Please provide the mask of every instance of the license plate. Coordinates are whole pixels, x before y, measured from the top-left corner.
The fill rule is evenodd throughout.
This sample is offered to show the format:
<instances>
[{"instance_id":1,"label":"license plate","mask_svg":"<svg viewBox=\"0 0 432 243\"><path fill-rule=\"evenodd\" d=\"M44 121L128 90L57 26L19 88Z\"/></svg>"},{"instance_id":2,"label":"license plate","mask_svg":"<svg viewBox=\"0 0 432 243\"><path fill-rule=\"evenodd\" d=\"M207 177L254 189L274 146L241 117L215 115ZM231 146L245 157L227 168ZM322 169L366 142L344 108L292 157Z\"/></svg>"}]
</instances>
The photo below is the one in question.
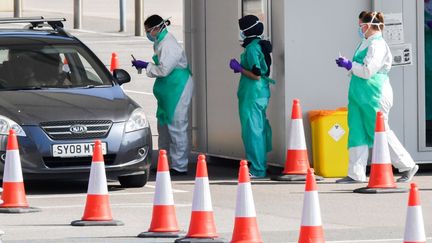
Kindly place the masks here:
<instances>
[{"instance_id":1,"label":"license plate","mask_svg":"<svg viewBox=\"0 0 432 243\"><path fill-rule=\"evenodd\" d=\"M52 146L53 156L54 157L83 157L92 156L93 152L94 143L80 143L78 144L56 144ZM105 156L107 148L106 143L102 143L102 152Z\"/></svg>"}]
</instances>

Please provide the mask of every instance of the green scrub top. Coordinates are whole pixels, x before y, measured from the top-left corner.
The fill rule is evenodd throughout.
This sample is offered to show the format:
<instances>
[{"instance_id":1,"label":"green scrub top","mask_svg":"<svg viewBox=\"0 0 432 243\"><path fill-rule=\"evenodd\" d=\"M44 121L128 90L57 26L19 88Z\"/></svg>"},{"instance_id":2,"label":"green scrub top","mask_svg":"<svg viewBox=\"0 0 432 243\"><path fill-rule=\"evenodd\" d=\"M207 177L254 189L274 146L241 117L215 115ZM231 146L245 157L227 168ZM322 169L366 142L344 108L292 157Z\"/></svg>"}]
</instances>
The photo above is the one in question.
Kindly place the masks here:
<instances>
[{"instance_id":1,"label":"green scrub top","mask_svg":"<svg viewBox=\"0 0 432 243\"><path fill-rule=\"evenodd\" d=\"M160 77L156 78L153 88L153 92L157 100L157 109L156 116L160 125L166 125L171 123L174 116L175 110L178 103L183 92L185 86L191 74L189 68L175 68L168 76L164 77ZM160 43L165 37L168 32L165 28L158 36L156 43ZM152 59L156 65L159 65L159 59L157 55L154 55Z\"/></svg>"},{"instance_id":2,"label":"green scrub top","mask_svg":"<svg viewBox=\"0 0 432 243\"><path fill-rule=\"evenodd\" d=\"M268 70L267 64L265 62L264 53L263 55L259 41L262 39L255 39L245 47L245 49L240 58L240 62L243 67L248 70L252 70L254 66L262 71L261 80L253 80L249 78L242 74L240 80L237 95L239 99L247 99L266 98L270 97L269 83L276 83L271 79L264 75Z\"/></svg>"}]
</instances>

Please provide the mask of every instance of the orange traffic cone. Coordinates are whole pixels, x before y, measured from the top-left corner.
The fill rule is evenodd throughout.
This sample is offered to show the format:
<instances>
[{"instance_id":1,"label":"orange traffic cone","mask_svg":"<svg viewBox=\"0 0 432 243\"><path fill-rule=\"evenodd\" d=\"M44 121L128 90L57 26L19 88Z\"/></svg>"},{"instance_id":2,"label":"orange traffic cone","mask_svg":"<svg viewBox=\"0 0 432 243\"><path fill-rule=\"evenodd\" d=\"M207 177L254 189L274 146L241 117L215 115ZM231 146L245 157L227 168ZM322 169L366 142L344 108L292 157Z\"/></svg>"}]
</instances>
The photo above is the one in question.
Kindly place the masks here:
<instances>
[{"instance_id":1,"label":"orange traffic cone","mask_svg":"<svg viewBox=\"0 0 432 243\"><path fill-rule=\"evenodd\" d=\"M394 179L393 175L389 149L388 146L386 130L384 120L384 115L379 110L377 114L373 150L372 155L372 159L371 170L369 180L367 187L359 188L354 190L354 192L363 193L386 193L401 192L405 192L408 190L405 188L397 188Z\"/></svg>"},{"instance_id":2,"label":"orange traffic cone","mask_svg":"<svg viewBox=\"0 0 432 243\"><path fill-rule=\"evenodd\" d=\"M63 62L62 71L66 73L70 73L70 69L69 64L67 58L64 58Z\"/></svg>"},{"instance_id":3,"label":"orange traffic cone","mask_svg":"<svg viewBox=\"0 0 432 243\"><path fill-rule=\"evenodd\" d=\"M21 165L18 143L15 131L10 128L7 143L6 154L3 177L3 191L1 197L3 202L0 206L0 213L24 213L42 211L39 209L30 207L27 201L26 196Z\"/></svg>"},{"instance_id":4,"label":"orange traffic cone","mask_svg":"<svg viewBox=\"0 0 432 243\"><path fill-rule=\"evenodd\" d=\"M138 235L138 237L145 238L153 238L157 237L168 238L176 238L180 237L180 233L177 221L175 209L172 189L168 163L167 154L165 150L160 150L159 155L157 169L155 189L155 193L154 197L152 218L149 230L147 232L143 232Z\"/></svg>"},{"instance_id":5,"label":"orange traffic cone","mask_svg":"<svg viewBox=\"0 0 432 243\"><path fill-rule=\"evenodd\" d=\"M311 242L318 243L325 243L321 219L321 215L318 195L316 182L313 169L308 169L308 173L307 175L303 206L302 218L300 234L298 242L301 243L307 243Z\"/></svg>"},{"instance_id":6,"label":"orange traffic cone","mask_svg":"<svg viewBox=\"0 0 432 243\"><path fill-rule=\"evenodd\" d=\"M123 225L122 221L113 220L110 206L109 201L108 189L107 184L104 161L102 151L102 145L100 140L96 140L95 142L91 166L90 175L87 194L87 198L84 212L83 216L81 220L72 221L71 224L73 226L116 226Z\"/></svg>"},{"instance_id":7,"label":"orange traffic cone","mask_svg":"<svg viewBox=\"0 0 432 243\"><path fill-rule=\"evenodd\" d=\"M114 70L119 68L119 61L117 53L113 52L112 55L111 60L110 71L113 72Z\"/></svg>"},{"instance_id":8,"label":"orange traffic cone","mask_svg":"<svg viewBox=\"0 0 432 243\"><path fill-rule=\"evenodd\" d=\"M404 239L404 243L426 243L426 239L424 225L422 210L420 200L420 196L418 188L415 183L411 183L411 187L409 197L407 213L405 228Z\"/></svg>"},{"instance_id":9,"label":"orange traffic cone","mask_svg":"<svg viewBox=\"0 0 432 243\"><path fill-rule=\"evenodd\" d=\"M175 243L204 242L219 243L223 243L223 240L217 239L218 235L217 236L214 220L209 184L206 161L205 155L199 155L197 164L195 184L193 196L192 209L191 219L188 232L184 238L179 239L175 240Z\"/></svg>"},{"instance_id":10,"label":"orange traffic cone","mask_svg":"<svg viewBox=\"0 0 432 243\"><path fill-rule=\"evenodd\" d=\"M272 177L273 180L282 181L305 181L306 177L307 171L310 167L307 150L303 124L301 107L300 106L300 102L298 99L294 99L293 102L289 138L287 151L285 165L284 169L282 173L283 175ZM317 177L317 180L322 180L322 177Z\"/></svg>"},{"instance_id":11,"label":"orange traffic cone","mask_svg":"<svg viewBox=\"0 0 432 243\"><path fill-rule=\"evenodd\" d=\"M252 243L259 243L263 242L261 238L257 223L256 217L256 213L253 198L250 179L249 174L249 170L247 166L247 161L243 160L240 163L239 175L237 192L237 196L235 216L235 221L233 233L231 243L241 243L245 242Z\"/></svg>"}]
</instances>

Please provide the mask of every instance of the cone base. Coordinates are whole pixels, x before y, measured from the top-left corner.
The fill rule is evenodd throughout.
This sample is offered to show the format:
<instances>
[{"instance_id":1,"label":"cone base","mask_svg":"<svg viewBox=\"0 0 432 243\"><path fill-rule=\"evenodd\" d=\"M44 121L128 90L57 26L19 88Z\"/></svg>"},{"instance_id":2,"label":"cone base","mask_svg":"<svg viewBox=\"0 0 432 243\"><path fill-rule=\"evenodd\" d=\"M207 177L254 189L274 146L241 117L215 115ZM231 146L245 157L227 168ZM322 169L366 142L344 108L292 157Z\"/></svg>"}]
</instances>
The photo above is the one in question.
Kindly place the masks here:
<instances>
[{"instance_id":1,"label":"cone base","mask_svg":"<svg viewBox=\"0 0 432 243\"><path fill-rule=\"evenodd\" d=\"M272 175L271 180L280 181L299 182L297 181L306 181L306 174L282 174L284 175L273 176ZM315 175L315 180L318 181L322 181L323 179L323 177Z\"/></svg>"},{"instance_id":2,"label":"cone base","mask_svg":"<svg viewBox=\"0 0 432 243\"><path fill-rule=\"evenodd\" d=\"M177 239L173 242L176 243L196 243L194 242L201 243L225 243L229 242L219 238L190 238L186 237L184 238Z\"/></svg>"},{"instance_id":3,"label":"cone base","mask_svg":"<svg viewBox=\"0 0 432 243\"><path fill-rule=\"evenodd\" d=\"M11 214L26 213L41 212L42 210L38 208L30 207L7 207L3 208L0 208L0 213L9 213Z\"/></svg>"},{"instance_id":4,"label":"cone base","mask_svg":"<svg viewBox=\"0 0 432 243\"><path fill-rule=\"evenodd\" d=\"M142 238L177 238L184 237L185 233L183 232L178 231L170 232L154 232L146 231L148 232L143 232L138 235L137 237Z\"/></svg>"},{"instance_id":5,"label":"cone base","mask_svg":"<svg viewBox=\"0 0 432 243\"><path fill-rule=\"evenodd\" d=\"M73 226L122 226L125 224L122 222L117 220L103 221L96 221L78 220L74 220L76 221L72 221L71 224Z\"/></svg>"},{"instance_id":6,"label":"cone base","mask_svg":"<svg viewBox=\"0 0 432 243\"><path fill-rule=\"evenodd\" d=\"M387 193L403 193L408 192L409 189L407 188L375 188L361 187L363 188L359 188L352 191L355 193L366 193L370 194Z\"/></svg>"}]
</instances>

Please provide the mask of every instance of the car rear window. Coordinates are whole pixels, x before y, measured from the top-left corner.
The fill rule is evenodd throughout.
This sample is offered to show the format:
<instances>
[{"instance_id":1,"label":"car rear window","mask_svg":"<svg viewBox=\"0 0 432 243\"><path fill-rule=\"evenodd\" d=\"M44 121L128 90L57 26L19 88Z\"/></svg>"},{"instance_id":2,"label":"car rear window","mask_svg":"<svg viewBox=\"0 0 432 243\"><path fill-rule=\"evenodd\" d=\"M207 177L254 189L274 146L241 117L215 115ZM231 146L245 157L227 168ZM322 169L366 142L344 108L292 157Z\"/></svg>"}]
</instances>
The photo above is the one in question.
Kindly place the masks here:
<instances>
[{"instance_id":1,"label":"car rear window","mask_svg":"<svg viewBox=\"0 0 432 243\"><path fill-rule=\"evenodd\" d=\"M102 87L103 86L112 86L112 82L109 77L93 57L82 48L78 46L58 46L54 45L44 46L30 46L14 46L4 47L0 46L0 90L21 89L56 88Z\"/></svg>"}]
</instances>

